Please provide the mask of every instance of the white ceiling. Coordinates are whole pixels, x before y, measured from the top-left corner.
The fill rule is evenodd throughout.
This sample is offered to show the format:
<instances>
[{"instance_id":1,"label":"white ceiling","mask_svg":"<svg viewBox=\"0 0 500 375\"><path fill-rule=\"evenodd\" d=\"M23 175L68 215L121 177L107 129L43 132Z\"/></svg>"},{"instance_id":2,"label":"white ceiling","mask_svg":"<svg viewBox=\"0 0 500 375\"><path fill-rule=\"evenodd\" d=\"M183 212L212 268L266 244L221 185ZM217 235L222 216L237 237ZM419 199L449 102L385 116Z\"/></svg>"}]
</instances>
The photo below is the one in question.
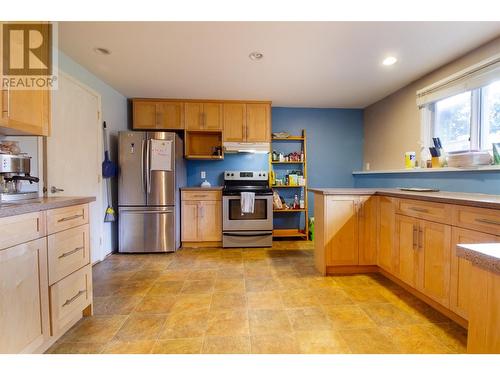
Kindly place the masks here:
<instances>
[{"instance_id":1,"label":"white ceiling","mask_svg":"<svg viewBox=\"0 0 500 375\"><path fill-rule=\"evenodd\" d=\"M500 35L500 22L60 22L59 27L59 45L61 50L127 97L197 98L202 99L253 99L272 100L274 106L327 107L363 108L425 74L472 49ZM382 67L381 62L389 53L400 60L392 67ZM247 57L252 50L264 53L264 59L256 63ZM111 55L101 56L92 51L97 46L111 50Z\"/></svg>"}]
</instances>

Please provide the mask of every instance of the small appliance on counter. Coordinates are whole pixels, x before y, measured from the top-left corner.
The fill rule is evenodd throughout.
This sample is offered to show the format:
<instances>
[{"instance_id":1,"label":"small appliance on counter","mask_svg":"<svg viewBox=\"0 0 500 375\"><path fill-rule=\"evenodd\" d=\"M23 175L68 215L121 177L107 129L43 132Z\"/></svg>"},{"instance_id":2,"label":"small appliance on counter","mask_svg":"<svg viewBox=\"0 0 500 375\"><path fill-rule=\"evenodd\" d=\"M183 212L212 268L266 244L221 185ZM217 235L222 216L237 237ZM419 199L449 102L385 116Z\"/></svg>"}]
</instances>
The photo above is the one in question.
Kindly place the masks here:
<instances>
[{"instance_id":1,"label":"small appliance on counter","mask_svg":"<svg viewBox=\"0 0 500 375\"><path fill-rule=\"evenodd\" d=\"M223 199L223 247L272 247L273 218L273 192L269 185L269 179L268 172L264 171L224 171L224 185L222 193ZM247 198L249 192L253 198L250 210L245 209L242 198Z\"/></svg>"},{"instance_id":2,"label":"small appliance on counter","mask_svg":"<svg viewBox=\"0 0 500 375\"><path fill-rule=\"evenodd\" d=\"M34 199L39 197L38 190L30 191L22 191L22 181L29 181L31 184L40 182L37 177L30 176L30 171L31 157L25 154L12 154L0 153L0 202L7 202L28 199Z\"/></svg>"}]
</instances>

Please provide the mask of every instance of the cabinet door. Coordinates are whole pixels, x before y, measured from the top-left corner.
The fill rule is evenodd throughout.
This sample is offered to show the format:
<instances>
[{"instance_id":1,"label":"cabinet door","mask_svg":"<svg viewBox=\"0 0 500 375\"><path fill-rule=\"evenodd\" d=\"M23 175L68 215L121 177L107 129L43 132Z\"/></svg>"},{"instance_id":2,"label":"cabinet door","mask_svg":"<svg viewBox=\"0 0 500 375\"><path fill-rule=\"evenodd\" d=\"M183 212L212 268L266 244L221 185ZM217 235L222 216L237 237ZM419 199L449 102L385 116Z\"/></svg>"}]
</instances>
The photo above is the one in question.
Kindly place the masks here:
<instances>
[{"instance_id":1,"label":"cabinet door","mask_svg":"<svg viewBox=\"0 0 500 375\"><path fill-rule=\"evenodd\" d=\"M185 120L185 128L188 130L203 130L203 103L195 103L189 102L184 104Z\"/></svg>"},{"instance_id":2,"label":"cabinet door","mask_svg":"<svg viewBox=\"0 0 500 375\"><path fill-rule=\"evenodd\" d=\"M222 212L221 201L201 201L199 207L198 221L199 229L199 237L201 241L222 241Z\"/></svg>"},{"instance_id":3,"label":"cabinet door","mask_svg":"<svg viewBox=\"0 0 500 375\"><path fill-rule=\"evenodd\" d=\"M397 202L397 200L393 198L380 196L379 199L379 221L378 225L379 229L378 231L379 235L378 242L378 265L386 271L397 276L399 264L399 260L398 249L395 245L395 209Z\"/></svg>"},{"instance_id":4,"label":"cabinet door","mask_svg":"<svg viewBox=\"0 0 500 375\"><path fill-rule=\"evenodd\" d=\"M270 104L246 104L246 142L270 142Z\"/></svg>"},{"instance_id":5,"label":"cabinet door","mask_svg":"<svg viewBox=\"0 0 500 375\"><path fill-rule=\"evenodd\" d=\"M351 265L358 265L358 218L357 211L358 197L347 197L349 196L340 197L328 196L326 206L326 221L325 228L326 234L325 245L327 266Z\"/></svg>"},{"instance_id":6,"label":"cabinet door","mask_svg":"<svg viewBox=\"0 0 500 375\"><path fill-rule=\"evenodd\" d=\"M449 307L450 271L451 239L451 226L444 224L421 220L419 231L419 245L418 288L426 295L445 307Z\"/></svg>"},{"instance_id":7,"label":"cabinet door","mask_svg":"<svg viewBox=\"0 0 500 375\"><path fill-rule=\"evenodd\" d=\"M222 103L203 103L203 130L222 130Z\"/></svg>"},{"instance_id":8,"label":"cabinet door","mask_svg":"<svg viewBox=\"0 0 500 375\"><path fill-rule=\"evenodd\" d=\"M49 311L47 269L47 260L46 239L42 238L0 251L0 342L0 353L27 353L35 351L43 342L48 335L49 329L48 315Z\"/></svg>"},{"instance_id":9,"label":"cabinet door","mask_svg":"<svg viewBox=\"0 0 500 375\"><path fill-rule=\"evenodd\" d=\"M244 142L244 132L246 124L246 111L245 104L237 103L226 103L223 105L224 119L224 141L229 142Z\"/></svg>"},{"instance_id":10,"label":"cabinet door","mask_svg":"<svg viewBox=\"0 0 500 375\"><path fill-rule=\"evenodd\" d=\"M145 101L133 101L133 129L155 129L157 126L157 105L155 102Z\"/></svg>"},{"instance_id":11,"label":"cabinet door","mask_svg":"<svg viewBox=\"0 0 500 375\"><path fill-rule=\"evenodd\" d=\"M378 196L365 196L367 197L360 196L359 209L359 265L377 265L377 235L378 213Z\"/></svg>"},{"instance_id":12,"label":"cabinet door","mask_svg":"<svg viewBox=\"0 0 500 375\"><path fill-rule=\"evenodd\" d=\"M49 135L50 107L50 93L46 90L11 90L8 92L4 92L2 115L2 122L8 121L7 126L20 131L20 134L43 135Z\"/></svg>"},{"instance_id":13,"label":"cabinet door","mask_svg":"<svg viewBox=\"0 0 500 375\"><path fill-rule=\"evenodd\" d=\"M157 104L158 108L158 129L173 130L180 129L184 129L183 116L183 103L179 102L164 102Z\"/></svg>"},{"instance_id":14,"label":"cabinet door","mask_svg":"<svg viewBox=\"0 0 500 375\"><path fill-rule=\"evenodd\" d=\"M396 244L399 254L399 278L411 286L416 288L417 282L418 248L418 229L419 223L418 219L401 215L396 215Z\"/></svg>"},{"instance_id":15,"label":"cabinet door","mask_svg":"<svg viewBox=\"0 0 500 375\"><path fill-rule=\"evenodd\" d=\"M469 296L471 285L471 262L463 258L459 258L456 254L456 246L459 244L466 244L499 242L499 238L495 236L482 233L470 230L453 227L452 232L450 283L450 309L462 317L468 320L469 302Z\"/></svg>"},{"instance_id":16,"label":"cabinet door","mask_svg":"<svg viewBox=\"0 0 500 375\"><path fill-rule=\"evenodd\" d=\"M182 204L182 224L181 237L182 241L199 241L198 230L198 212L199 202L195 201L183 201Z\"/></svg>"}]
</instances>

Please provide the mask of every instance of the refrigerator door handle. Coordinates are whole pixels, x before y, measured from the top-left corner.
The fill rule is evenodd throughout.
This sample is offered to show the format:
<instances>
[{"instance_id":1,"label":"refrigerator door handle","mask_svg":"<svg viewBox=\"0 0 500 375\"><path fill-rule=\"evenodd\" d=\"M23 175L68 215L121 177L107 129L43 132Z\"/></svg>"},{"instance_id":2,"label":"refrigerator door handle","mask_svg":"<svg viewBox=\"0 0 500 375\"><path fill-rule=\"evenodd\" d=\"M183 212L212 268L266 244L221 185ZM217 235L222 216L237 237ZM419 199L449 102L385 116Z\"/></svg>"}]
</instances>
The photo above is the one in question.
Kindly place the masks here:
<instances>
[{"instance_id":1,"label":"refrigerator door handle","mask_svg":"<svg viewBox=\"0 0 500 375\"><path fill-rule=\"evenodd\" d=\"M146 190L148 195L151 191L151 177L150 162L151 158L150 151L151 140L149 139L148 138L146 145Z\"/></svg>"},{"instance_id":2,"label":"refrigerator door handle","mask_svg":"<svg viewBox=\"0 0 500 375\"><path fill-rule=\"evenodd\" d=\"M142 140L141 145L141 187L143 192L146 192L146 188L145 183L146 185L145 170L145 166L144 168L145 160L145 140Z\"/></svg>"}]
</instances>

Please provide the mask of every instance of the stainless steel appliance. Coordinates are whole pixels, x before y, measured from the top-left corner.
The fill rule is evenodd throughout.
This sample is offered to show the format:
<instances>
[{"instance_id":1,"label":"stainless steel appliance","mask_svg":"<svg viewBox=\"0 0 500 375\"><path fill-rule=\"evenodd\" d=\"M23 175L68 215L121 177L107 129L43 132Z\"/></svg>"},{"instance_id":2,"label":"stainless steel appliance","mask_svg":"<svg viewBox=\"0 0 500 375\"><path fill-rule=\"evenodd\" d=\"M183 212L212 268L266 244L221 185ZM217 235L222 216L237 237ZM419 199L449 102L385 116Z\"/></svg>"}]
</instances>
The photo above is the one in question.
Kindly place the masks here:
<instances>
[{"instance_id":1,"label":"stainless steel appliance","mask_svg":"<svg viewBox=\"0 0 500 375\"><path fill-rule=\"evenodd\" d=\"M127 253L136 252L173 252L180 247L180 187L185 185L186 176L185 165L183 157L183 142L177 134L170 132L142 132L128 131L119 133L119 177L118 200L119 242L119 252Z\"/></svg>"},{"instance_id":2,"label":"stainless steel appliance","mask_svg":"<svg viewBox=\"0 0 500 375\"><path fill-rule=\"evenodd\" d=\"M31 157L25 154L0 154L0 202L38 198L38 190L30 191L22 191L22 181L29 181L30 185L40 181L37 177L30 176L30 171Z\"/></svg>"},{"instance_id":3,"label":"stainless steel appliance","mask_svg":"<svg viewBox=\"0 0 500 375\"><path fill-rule=\"evenodd\" d=\"M272 197L272 190L269 186L267 171L224 171L223 206L223 247L272 247L273 214ZM254 209L252 213L242 213L241 206L241 192L251 192L255 193Z\"/></svg>"}]
</instances>

